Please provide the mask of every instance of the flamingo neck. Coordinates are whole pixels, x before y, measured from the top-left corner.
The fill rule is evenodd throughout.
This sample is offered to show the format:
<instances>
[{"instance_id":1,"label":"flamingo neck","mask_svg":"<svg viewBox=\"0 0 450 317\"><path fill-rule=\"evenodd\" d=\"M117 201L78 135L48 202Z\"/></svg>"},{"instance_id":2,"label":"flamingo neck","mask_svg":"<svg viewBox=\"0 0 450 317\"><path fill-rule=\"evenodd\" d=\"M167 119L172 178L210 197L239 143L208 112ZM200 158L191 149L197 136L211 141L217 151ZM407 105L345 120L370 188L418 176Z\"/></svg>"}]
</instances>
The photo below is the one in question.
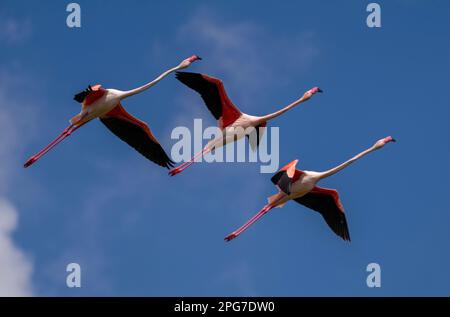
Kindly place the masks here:
<instances>
[{"instance_id":1,"label":"flamingo neck","mask_svg":"<svg viewBox=\"0 0 450 317\"><path fill-rule=\"evenodd\" d=\"M148 89L156 84L160 81L165 77L181 68L180 66L176 66L164 72L155 79L152 81L146 84L134 89L128 91L124 91L120 99L124 99L129 97L140 93Z\"/></svg>"},{"instance_id":2,"label":"flamingo neck","mask_svg":"<svg viewBox=\"0 0 450 317\"><path fill-rule=\"evenodd\" d=\"M303 97L301 97L301 98L297 100L285 107L277 111L270 114L264 116L260 118L262 122L266 122L275 118L283 114L288 111L302 102L308 100Z\"/></svg>"},{"instance_id":3,"label":"flamingo neck","mask_svg":"<svg viewBox=\"0 0 450 317\"><path fill-rule=\"evenodd\" d=\"M344 169L354 162L366 155L376 150L377 150L377 148L373 146L369 148L356 155L347 161L331 169L321 173L320 178L321 179L326 178L335 174Z\"/></svg>"}]
</instances>

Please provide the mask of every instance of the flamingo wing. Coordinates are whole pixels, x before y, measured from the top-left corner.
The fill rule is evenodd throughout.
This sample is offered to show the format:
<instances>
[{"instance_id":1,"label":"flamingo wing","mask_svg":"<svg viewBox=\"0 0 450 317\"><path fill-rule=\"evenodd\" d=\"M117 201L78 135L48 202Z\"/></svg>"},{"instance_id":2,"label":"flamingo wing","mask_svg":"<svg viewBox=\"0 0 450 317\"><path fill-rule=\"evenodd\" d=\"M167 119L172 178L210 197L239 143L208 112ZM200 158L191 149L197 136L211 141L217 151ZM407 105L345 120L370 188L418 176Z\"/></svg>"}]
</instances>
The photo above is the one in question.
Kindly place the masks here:
<instances>
[{"instance_id":1,"label":"flamingo wing","mask_svg":"<svg viewBox=\"0 0 450 317\"><path fill-rule=\"evenodd\" d=\"M93 86L89 85L85 90L79 93L75 94L73 99L78 102L82 104L85 104L86 106L91 104L104 95L105 91L104 89L101 89L101 85L98 84Z\"/></svg>"},{"instance_id":2,"label":"flamingo wing","mask_svg":"<svg viewBox=\"0 0 450 317\"><path fill-rule=\"evenodd\" d=\"M316 186L313 190L301 197L295 199L295 201L307 207L320 213L332 231L343 239L343 240L350 241L350 235L344 210L337 191L332 189L321 188Z\"/></svg>"},{"instance_id":3,"label":"flamingo wing","mask_svg":"<svg viewBox=\"0 0 450 317\"><path fill-rule=\"evenodd\" d=\"M222 81L204 74L185 72L177 72L176 77L179 81L200 94L206 105L216 120L218 120L220 128L224 128L230 125L234 122L241 116L241 112L232 102L229 98L226 92Z\"/></svg>"},{"instance_id":4,"label":"flamingo wing","mask_svg":"<svg viewBox=\"0 0 450 317\"><path fill-rule=\"evenodd\" d=\"M294 160L279 170L271 179L272 182L283 192L288 195L291 194L291 187L294 182L298 180L302 171L296 170L296 166L299 160Z\"/></svg>"},{"instance_id":5,"label":"flamingo wing","mask_svg":"<svg viewBox=\"0 0 450 317\"><path fill-rule=\"evenodd\" d=\"M111 111L104 116L100 118L101 122L115 135L128 144L145 157L151 161L163 167L169 168L173 167L174 163L168 156L151 131L146 123L132 116L119 104Z\"/></svg>"},{"instance_id":6,"label":"flamingo wing","mask_svg":"<svg viewBox=\"0 0 450 317\"><path fill-rule=\"evenodd\" d=\"M88 86L88 88L79 93L75 94L73 99L79 103L83 103L83 102L87 96L91 93L91 86Z\"/></svg>"}]
</instances>

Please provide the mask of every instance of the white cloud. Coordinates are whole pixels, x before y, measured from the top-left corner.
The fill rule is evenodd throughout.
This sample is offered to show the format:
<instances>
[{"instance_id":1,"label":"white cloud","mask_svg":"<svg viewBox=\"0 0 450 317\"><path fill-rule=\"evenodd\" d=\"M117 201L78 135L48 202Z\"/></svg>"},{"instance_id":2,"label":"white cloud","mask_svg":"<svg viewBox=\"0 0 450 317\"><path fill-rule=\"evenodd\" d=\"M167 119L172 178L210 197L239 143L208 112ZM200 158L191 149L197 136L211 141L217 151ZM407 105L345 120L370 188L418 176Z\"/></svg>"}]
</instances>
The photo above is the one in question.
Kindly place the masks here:
<instances>
[{"instance_id":1,"label":"white cloud","mask_svg":"<svg viewBox=\"0 0 450 317\"><path fill-rule=\"evenodd\" d=\"M18 218L18 213L12 204L5 199L0 197L0 296L31 296L32 294L31 280L32 268L32 264L26 256L15 244L12 237L13 232L17 228Z\"/></svg>"},{"instance_id":2,"label":"white cloud","mask_svg":"<svg viewBox=\"0 0 450 317\"><path fill-rule=\"evenodd\" d=\"M19 132L28 130L23 128L27 123L26 106L22 104L7 94L10 89L17 78L2 70L0 74L0 185L0 296L32 296L32 284L31 280L33 268L31 261L18 246L14 243L13 234L17 228L19 215L17 210L8 198L8 192L14 178L14 167L19 159L20 150L20 146L23 140L19 136ZM28 134L24 133L21 136Z\"/></svg>"}]
</instances>

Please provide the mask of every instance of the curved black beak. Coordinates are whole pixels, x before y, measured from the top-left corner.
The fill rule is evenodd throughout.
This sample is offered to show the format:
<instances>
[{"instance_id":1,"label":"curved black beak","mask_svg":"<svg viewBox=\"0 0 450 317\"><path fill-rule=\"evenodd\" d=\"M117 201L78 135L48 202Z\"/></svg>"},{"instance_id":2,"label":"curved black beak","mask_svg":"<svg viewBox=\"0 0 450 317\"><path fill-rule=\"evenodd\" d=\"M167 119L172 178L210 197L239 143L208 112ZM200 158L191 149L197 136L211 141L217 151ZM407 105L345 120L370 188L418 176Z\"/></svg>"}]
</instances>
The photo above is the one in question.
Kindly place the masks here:
<instances>
[{"instance_id":1,"label":"curved black beak","mask_svg":"<svg viewBox=\"0 0 450 317\"><path fill-rule=\"evenodd\" d=\"M321 93L323 93L323 90L319 88L318 87L318 92Z\"/></svg>"},{"instance_id":2,"label":"curved black beak","mask_svg":"<svg viewBox=\"0 0 450 317\"><path fill-rule=\"evenodd\" d=\"M392 139L391 141L393 142L397 142L397 140L393 138Z\"/></svg>"},{"instance_id":3,"label":"curved black beak","mask_svg":"<svg viewBox=\"0 0 450 317\"><path fill-rule=\"evenodd\" d=\"M202 60L202 58L200 56L196 55L198 59L198 60Z\"/></svg>"}]
</instances>

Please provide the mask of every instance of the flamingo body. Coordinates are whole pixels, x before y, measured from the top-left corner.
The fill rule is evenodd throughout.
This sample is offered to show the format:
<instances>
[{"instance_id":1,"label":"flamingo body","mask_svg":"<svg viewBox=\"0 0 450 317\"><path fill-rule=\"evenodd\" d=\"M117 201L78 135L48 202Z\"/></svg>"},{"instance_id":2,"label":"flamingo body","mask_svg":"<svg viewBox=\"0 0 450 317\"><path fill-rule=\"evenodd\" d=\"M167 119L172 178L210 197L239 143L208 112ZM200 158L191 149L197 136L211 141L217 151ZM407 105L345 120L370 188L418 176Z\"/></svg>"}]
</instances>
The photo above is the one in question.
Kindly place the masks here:
<instances>
[{"instance_id":1,"label":"flamingo body","mask_svg":"<svg viewBox=\"0 0 450 317\"><path fill-rule=\"evenodd\" d=\"M315 87L306 92L302 97L281 110L265 116L255 116L244 113L234 104L228 96L221 80L204 74L185 72L176 72L176 78L190 88L199 93L210 112L217 121L218 126L222 131L222 136L212 140L205 146L201 152L196 154L191 160L182 164L178 167L171 170L169 174L173 176L181 172L194 163L196 159L203 156L216 148L240 139L245 136L250 137L251 145L252 149L256 149L266 126L268 121L277 117L300 103L310 99L316 92L322 92L321 88ZM251 137L253 133L256 133L256 137Z\"/></svg>"},{"instance_id":2,"label":"flamingo body","mask_svg":"<svg viewBox=\"0 0 450 317\"><path fill-rule=\"evenodd\" d=\"M193 62L202 59L196 55L194 55L182 61L179 65L168 70L163 73L154 80L138 88L127 91L123 91L115 89L105 89L100 85L88 86L88 88L74 96L74 100L81 103L81 112L75 116L70 121L70 125L51 143L35 155L31 157L25 162L24 167L26 168L32 165L44 155L79 128L94 119L98 118L110 131L132 147L149 160L163 167L169 168L173 166L173 163L163 149L155 137L146 123L128 114L122 106L121 101L129 97L142 92L150 88L172 72L186 68Z\"/></svg>"},{"instance_id":3,"label":"flamingo body","mask_svg":"<svg viewBox=\"0 0 450 317\"><path fill-rule=\"evenodd\" d=\"M90 91L84 95L84 98L81 102L81 112L69 121L74 125L81 125L101 116L105 115L119 105L122 98L121 98L124 92L114 89L105 89L100 86L102 85L96 85L92 87L90 85L87 90ZM74 96L74 100L80 100L80 95L84 94L84 91Z\"/></svg>"},{"instance_id":4,"label":"flamingo body","mask_svg":"<svg viewBox=\"0 0 450 317\"><path fill-rule=\"evenodd\" d=\"M279 188L279 193L273 198L269 198L269 204L271 199L275 201L273 208L284 206L285 203L291 200L295 201L309 208L318 212L322 215L329 226L335 233L343 239L350 241L350 236L345 215L343 206L340 201L338 191L331 189L327 189L316 186L320 178L320 172L305 171L294 169L299 160L295 160L289 164L289 168L285 170L280 170L271 180Z\"/></svg>"}]
</instances>

